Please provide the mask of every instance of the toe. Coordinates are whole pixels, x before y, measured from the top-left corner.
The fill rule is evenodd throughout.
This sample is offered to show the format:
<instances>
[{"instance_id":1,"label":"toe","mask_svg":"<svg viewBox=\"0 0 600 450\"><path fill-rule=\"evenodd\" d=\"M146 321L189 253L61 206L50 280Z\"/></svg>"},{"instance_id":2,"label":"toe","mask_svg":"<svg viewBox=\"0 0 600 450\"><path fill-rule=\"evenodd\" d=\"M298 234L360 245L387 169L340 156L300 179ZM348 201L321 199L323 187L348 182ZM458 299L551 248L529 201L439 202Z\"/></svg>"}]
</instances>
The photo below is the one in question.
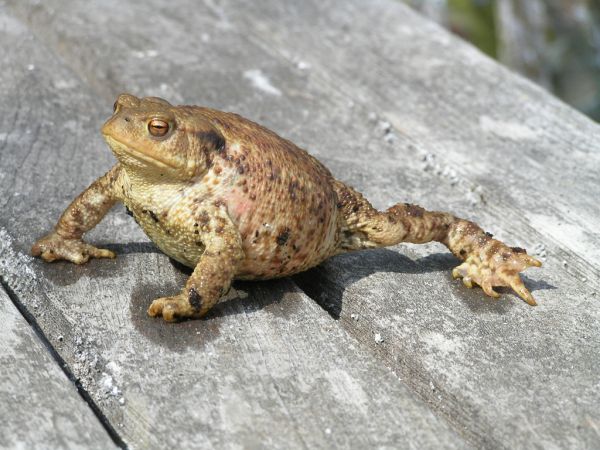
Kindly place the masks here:
<instances>
[{"instance_id":1,"label":"toe","mask_svg":"<svg viewBox=\"0 0 600 450\"><path fill-rule=\"evenodd\" d=\"M526 264L530 267L540 267L542 266L542 262L533 257L529 255L524 255L524 259Z\"/></svg>"},{"instance_id":2,"label":"toe","mask_svg":"<svg viewBox=\"0 0 600 450\"><path fill-rule=\"evenodd\" d=\"M162 314L163 306L163 300L161 299L156 299L158 300L154 300L150 306L147 311L148 315L152 317L156 317Z\"/></svg>"},{"instance_id":3,"label":"toe","mask_svg":"<svg viewBox=\"0 0 600 450\"><path fill-rule=\"evenodd\" d=\"M173 304L167 304L162 310L162 316L165 321L170 322L174 322L176 319L176 306Z\"/></svg>"},{"instance_id":4,"label":"toe","mask_svg":"<svg viewBox=\"0 0 600 450\"><path fill-rule=\"evenodd\" d=\"M467 276L465 276L462 280L464 285L468 288L472 288L473 286L471 277Z\"/></svg>"},{"instance_id":5,"label":"toe","mask_svg":"<svg viewBox=\"0 0 600 450\"><path fill-rule=\"evenodd\" d=\"M526 287L518 274L515 274L509 278L509 284L512 289L527 303L532 306L536 306L537 303L532 295Z\"/></svg>"},{"instance_id":6,"label":"toe","mask_svg":"<svg viewBox=\"0 0 600 450\"><path fill-rule=\"evenodd\" d=\"M499 297L499 293L494 290L490 281L484 281L481 286L486 295L491 296L489 297L497 298Z\"/></svg>"},{"instance_id":7,"label":"toe","mask_svg":"<svg viewBox=\"0 0 600 450\"><path fill-rule=\"evenodd\" d=\"M79 265L86 263L89 259L89 255L86 253L80 253L72 252L71 254L67 256L67 259L76 264Z\"/></svg>"},{"instance_id":8,"label":"toe","mask_svg":"<svg viewBox=\"0 0 600 450\"><path fill-rule=\"evenodd\" d=\"M116 257L115 253L107 249L101 249L95 248L92 254L93 258L108 258L112 259Z\"/></svg>"},{"instance_id":9,"label":"toe","mask_svg":"<svg viewBox=\"0 0 600 450\"><path fill-rule=\"evenodd\" d=\"M42 248L38 241L32 246L31 251L31 255L35 257L40 256L42 253Z\"/></svg>"},{"instance_id":10,"label":"toe","mask_svg":"<svg viewBox=\"0 0 600 450\"><path fill-rule=\"evenodd\" d=\"M57 255L51 250L40 250L41 254L41 257L44 261L49 262L56 261L54 260L59 259Z\"/></svg>"}]
</instances>

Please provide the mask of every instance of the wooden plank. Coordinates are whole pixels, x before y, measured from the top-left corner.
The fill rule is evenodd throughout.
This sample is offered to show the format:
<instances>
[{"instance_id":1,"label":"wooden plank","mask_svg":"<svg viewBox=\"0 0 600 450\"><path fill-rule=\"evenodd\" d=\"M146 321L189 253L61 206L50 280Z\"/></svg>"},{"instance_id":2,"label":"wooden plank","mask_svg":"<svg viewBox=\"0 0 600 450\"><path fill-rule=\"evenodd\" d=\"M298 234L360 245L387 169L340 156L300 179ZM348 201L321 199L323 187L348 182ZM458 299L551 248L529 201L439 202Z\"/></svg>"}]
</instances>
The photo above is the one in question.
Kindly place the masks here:
<instances>
[{"instance_id":1,"label":"wooden plank","mask_svg":"<svg viewBox=\"0 0 600 450\"><path fill-rule=\"evenodd\" d=\"M529 248L542 243L540 254L547 257L544 271L527 275L542 304L532 311L518 301L491 302L450 282L447 274L452 260L426 258L421 268L415 265L430 249L410 248L408 262L384 252L338 258L296 280L305 289L341 313L342 322L355 336L375 348L371 335L378 331L387 341L377 348L400 374L414 374L415 389L447 410L454 420L468 428L482 443L495 447L540 444L544 447L594 447L599 442L597 375L600 341L596 332L600 318L597 306L600 259L598 251L599 191L600 155L592 150L600 145L600 130L598 126L536 87L506 71L471 48L401 6L378 0L367 7L354 1L339 9L333 2L304 2L301 7L271 2L253 2L254 12L235 10L246 19L253 16L259 42L288 58L298 54L324 84L376 112L373 125L383 127L382 138L399 143L395 146L380 145L380 155L387 159L390 146L410 175L402 175L373 163L375 154L354 152L362 173L353 174L348 163L332 161L332 169L383 206L397 201L398 191L406 199L476 218L502 238ZM400 264L410 273L397 277L375 272L397 272ZM443 270L446 275L417 273ZM342 159L346 152L333 150ZM387 180L378 186L373 180Z\"/></svg>"},{"instance_id":2,"label":"wooden plank","mask_svg":"<svg viewBox=\"0 0 600 450\"><path fill-rule=\"evenodd\" d=\"M535 85L509 71L399 2L376 0L367 8L359 1L348 2L340 9L334 1L308 1L300 6L268 1L251 3L250 10L229 8L238 24L250 17L256 18L249 37L287 59L299 58L323 84L373 111L378 120L389 123L388 134L400 136L414 145L413 157L426 160L420 167L436 172L457 188L471 193L472 210L485 209L521 228L535 228L550 253L567 262L569 272L579 278L600 279L600 235L596 225L600 217L600 205L590 193L597 185L600 154L595 150L600 144L597 125Z\"/></svg>"},{"instance_id":3,"label":"wooden plank","mask_svg":"<svg viewBox=\"0 0 600 450\"><path fill-rule=\"evenodd\" d=\"M78 394L76 388L60 369L58 365L13 304L4 290L0 286L0 416L2 420L0 427L0 440L3 448L23 448L32 449L53 448L74 449L78 448L101 449L117 448L89 407Z\"/></svg>"},{"instance_id":4,"label":"wooden plank","mask_svg":"<svg viewBox=\"0 0 600 450\"><path fill-rule=\"evenodd\" d=\"M433 246L403 248L402 253L382 251L341 257L297 281L318 300L341 313L341 325L380 358L476 443L491 447L555 446L564 447L593 446L598 440L598 412L597 367L600 344L597 331L598 260L593 243L598 212L595 177L597 166L598 127L534 86L504 70L463 43L398 4L384 0L368 3L303 2L296 4L263 1L241 6L226 2L211 7L191 7L191 2L146 19L141 8L129 8L114 25L121 30L136 17L137 26L119 43L68 21L74 4L68 4L62 12L31 18L37 33L52 42L51 28L67 21L69 37L59 42L66 62L91 82L102 76L87 68L102 66L112 76L102 92L126 90L166 96L175 101L197 102L237 111L262 122L311 149L341 177L366 193L379 207L407 200L474 218L503 239L524 247L545 245L546 268L526 275L542 306L532 310L508 293L497 303L450 280L451 256L423 257L442 248ZM101 11L75 10L91 24ZM148 33L154 28L182 31L168 35ZM86 39L95 44L91 54L78 45ZM381 334L385 342L376 344L374 333Z\"/></svg>"},{"instance_id":5,"label":"wooden plank","mask_svg":"<svg viewBox=\"0 0 600 450\"><path fill-rule=\"evenodd\" d=\"M392 448L402 445L409 448L463 448L469 445L371 354L289 281L237 285L230 301L220 305L208 319L174 325L148 318L144 312L152 298L179 290L187 275L151 246L121 208L111 213L89 237L92 242L107 243L120 254L116 260L94 261L80 268L66 263L45 264L25 256L34 238L47 230L70 199L112 163L97 130L111 104L107 97L94 97L87 84L98 90L115 88L110 82L87 80L81 68L78 77L15 17L5 11L0 14L4 62L12 69L0 76L0 104L8 108L0 120L1 130L8 130L1 146L0 189L4 214L0 217L0 275L18 296L96 404L128 444L135 448L332 448ZM73 3L60 16L57 8L43 30L60 30L64 46L57 47L65 61L78 33L85 34L91 22L106 16L93 9L80 11ZM111 73L120 54L117 50L103 66ZM115 47L136 36L123 32L121 39L109 38ZM28 10L28 17L39 17L47 3ZM108 44L101 35L93 53ZM150 90L150 81L141 80L139 88ZM124 7L123 18L137 12ZM126 45L122 52L131 55L134 50ZM84 57L80 64L92 64Z\"/></svg>"}]
</instances>

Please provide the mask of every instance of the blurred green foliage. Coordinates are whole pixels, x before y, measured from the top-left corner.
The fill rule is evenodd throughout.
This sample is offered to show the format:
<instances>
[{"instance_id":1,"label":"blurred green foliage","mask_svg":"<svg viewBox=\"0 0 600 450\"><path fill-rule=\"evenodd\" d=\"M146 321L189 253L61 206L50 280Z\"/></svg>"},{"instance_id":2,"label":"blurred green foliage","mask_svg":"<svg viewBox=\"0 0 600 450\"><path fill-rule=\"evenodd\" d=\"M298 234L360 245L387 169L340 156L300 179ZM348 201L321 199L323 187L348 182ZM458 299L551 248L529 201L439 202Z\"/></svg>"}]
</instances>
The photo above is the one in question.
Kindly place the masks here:
<instances>
[{"instance_id":1,"label":"blurred green foliage","mask_svg":"<svg viewBox=\"0 0 600 450\"><path fill-rule=\"evenodd\" d=\"M600 0L403 0L478 47L484 52L545 87L595 120L600 121Z\"/></svg>"},{"instance_id":2,"label":"blurred green foliage","mask_svg":"<svg viewBox=\"0 0 600 450\"><path fill-rule=\"evenodd\" d=\"M448 10L449 14L448 21L450 29L457 34L472 42L487 54L493 57L497 57L497 45L495 15L493 1L491 0L484 1L462 0L448 0Z\"/></svg>"}]
</instances>

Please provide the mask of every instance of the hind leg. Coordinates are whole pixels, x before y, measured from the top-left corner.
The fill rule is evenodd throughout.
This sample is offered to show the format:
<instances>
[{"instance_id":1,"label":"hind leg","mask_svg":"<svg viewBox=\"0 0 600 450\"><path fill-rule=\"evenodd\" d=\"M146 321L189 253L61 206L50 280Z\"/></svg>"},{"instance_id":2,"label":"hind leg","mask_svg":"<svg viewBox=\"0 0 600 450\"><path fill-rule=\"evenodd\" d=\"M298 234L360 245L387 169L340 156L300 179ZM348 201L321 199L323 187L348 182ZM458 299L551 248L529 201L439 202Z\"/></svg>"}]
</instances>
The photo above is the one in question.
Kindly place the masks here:
<instances>
[{"instance_id":1,"label":"hind leg","mask_svg":"<svg viewBox=\"0 0 600 450\"><path fill-rule=\"evenodd\" d=\"M537 304L518 274L530 266L541 267L541 262L528 255L524 249L509 246L495 239L472 222L455 217L449 213L427 211L418 206L406 203L396 205L383 212L378 211L359 193L338 181L336 187L344 221L343 234L339 252L394 245L401 242L420 243L435 241L444 243L455 256L464 261L452 271L454 278L463 278L463 283L470 288L474 283L482 287L486 294L493 297L499 297L493 286L509 286L524 300L531 305Z\"/></svg>"}]
</instances>

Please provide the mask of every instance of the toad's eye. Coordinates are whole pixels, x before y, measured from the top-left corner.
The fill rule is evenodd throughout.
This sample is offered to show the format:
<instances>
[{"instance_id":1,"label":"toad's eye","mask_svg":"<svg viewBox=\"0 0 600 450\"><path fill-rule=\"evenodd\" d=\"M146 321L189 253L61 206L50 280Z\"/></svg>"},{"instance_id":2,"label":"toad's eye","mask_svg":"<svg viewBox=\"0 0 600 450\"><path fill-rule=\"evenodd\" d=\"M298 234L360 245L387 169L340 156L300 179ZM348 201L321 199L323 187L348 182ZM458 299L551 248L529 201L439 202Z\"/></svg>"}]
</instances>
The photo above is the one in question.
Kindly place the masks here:
<instances>
[{"instance_id":1,"label":"toad's eye","mask_svg":"<svg viewBox=\"0 0 600 450\"><path fill-rule=\"evenodd\" d=\"M169 130L169 124L165 121L158 119L152 119L148 124L148 129L151 135L157 137L161 137L166 135Z\"/></svg>"}]
</instances>

